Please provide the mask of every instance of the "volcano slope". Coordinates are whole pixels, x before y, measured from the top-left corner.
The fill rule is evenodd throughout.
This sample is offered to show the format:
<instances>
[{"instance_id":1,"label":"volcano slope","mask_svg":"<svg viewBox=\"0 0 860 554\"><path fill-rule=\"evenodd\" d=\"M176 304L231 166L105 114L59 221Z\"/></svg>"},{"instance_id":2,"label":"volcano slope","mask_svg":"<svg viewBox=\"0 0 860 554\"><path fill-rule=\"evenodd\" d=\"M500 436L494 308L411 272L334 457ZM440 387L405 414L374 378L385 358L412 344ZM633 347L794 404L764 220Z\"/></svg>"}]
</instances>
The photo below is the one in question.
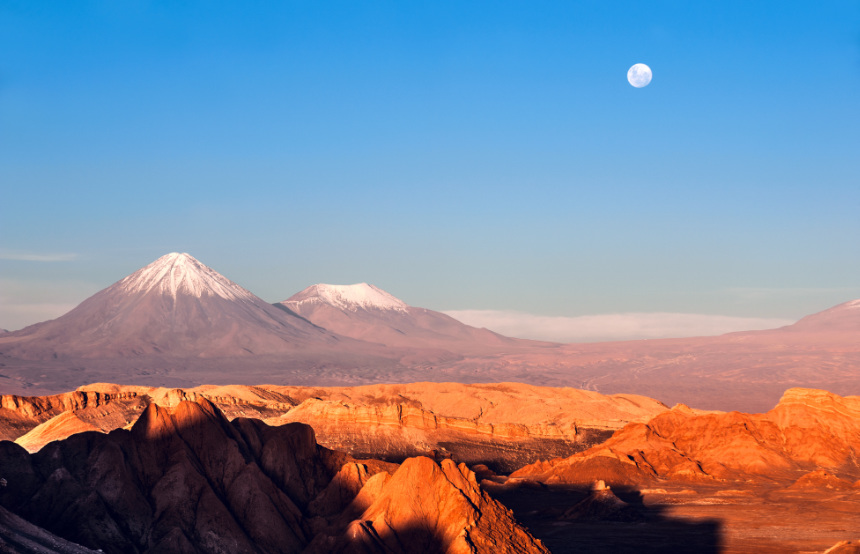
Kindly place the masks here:
<instances>
[{"instance_id":1,"label":"volcano slope","mask_svg":"<svg viewBox=\"0 0 860 554\"><path fill-rule=\"evenodd\" d=\"M820 551L842 540L856 539L860 518L860 397L843 397L821 390L789 389L773 409L763 414L704 412L679 405L646 423L630 423L602 444L569 457L534 463L512 473L506 484L493 489L553 551L579 551L607 547L605 535L591 522L564 520L565 507L582 499L593 481L604 480L627 502L639 508L650 530L620 522L614 527L617 539L613 551L642 551L641 544L673 549L684 541L669 545L658 536L668 533L691 540L695 536L710 535L711 540L698 544L699 551L760 552ZM690 525L679 530L677 521L688 521Z\"/></svg>"},{"instance_id":2,"label":"volcano slope","mask_svg":"<svg viewBox=\"0 0 860 554\"><path fill-rule=\"evenodd\" d=\"M447 459L441 465L427 458L411 458L399 466L368 460L360 461L317 445L311 427L296 423L271 428L260 421L240 418L230 423L212 403L202 398L197 402L182 401L173 410L150 403L130 430L116 430L110 433L86 432L52 443L33 456L12 442L0 441L0 473L8 485L0 490L0 505L37 526L84 547L116 553L145 552L413 552L416 547L426 552L546 552L542 545L514 520L511 513L481 490L472 471Z\"/></svg>"},{"instance_id":3,"label":"volcano slope","mask_svg":"<svg viewBox=\"0 0 860 554\"><path fill-rule=\"evenodd\" d=\"M507 473L535 460L569 455L609 438L612 432L633 421L644 422L668 408L649 398L632 395L607 395L573 389L555 389L512 383L466 385L454 383L418 383L403 385L323 388L260 386L204 386L186 390L99 384L88 385L75 392L45 397L21 397L10 395L0 397L0 438L14 440L32 452L52 441L95 428L106 432L132 424L149 403L172 407L184 400L208 399L229 417L258 418L274 426L298 421L314 426L319 444L360 457L372 457L398 462L412 456L450 457L460 462L485 464L495 471Z\"/></svg>"}]
</instances>

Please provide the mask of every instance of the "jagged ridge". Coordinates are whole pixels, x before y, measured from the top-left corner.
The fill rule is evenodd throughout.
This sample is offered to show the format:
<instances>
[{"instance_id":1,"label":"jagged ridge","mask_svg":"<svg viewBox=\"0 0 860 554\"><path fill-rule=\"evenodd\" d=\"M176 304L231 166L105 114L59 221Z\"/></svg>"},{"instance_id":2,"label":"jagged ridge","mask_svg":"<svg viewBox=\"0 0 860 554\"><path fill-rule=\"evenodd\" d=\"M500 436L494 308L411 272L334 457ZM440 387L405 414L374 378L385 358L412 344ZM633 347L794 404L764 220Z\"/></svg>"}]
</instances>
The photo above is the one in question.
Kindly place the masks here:
<instances>
[{"instance_id":1,"label":"jagged ridge","mask_svg":"<svg viewBox=\"0 0 860 554\"><path fill-rule=\"evenodd\" d=\"M0 489L0 505L66 539L111 553L170 551L175 552L328 552L334 544L351 550L360 545L364 552L410 552L418 542L446 552L493 552L499 540L510 540L509 552L547 552L514 520L511 513L480 491L473 474L464 467L441 466L428 459L410 460L401 467L372 461L356 462L344 454L317 446L311 427L297 423L271 428L259 421L239 418L230 423L210 401L201 398L198 402L182 401L173 410L150 404L130 431L119 430L108 434L84 433L51 444L32 456L13 443L0 441L0 471L9 485ZM352 532L370 520L379 522L369 537ZM415 503L450 506L449 511L414 510ZM470 499L470 511L461 509L463 495ZM459 481L451 483L452 471L460 475ZM405 510L412 515L406 519L399 517Z\"/></svg>"}]
</instances>

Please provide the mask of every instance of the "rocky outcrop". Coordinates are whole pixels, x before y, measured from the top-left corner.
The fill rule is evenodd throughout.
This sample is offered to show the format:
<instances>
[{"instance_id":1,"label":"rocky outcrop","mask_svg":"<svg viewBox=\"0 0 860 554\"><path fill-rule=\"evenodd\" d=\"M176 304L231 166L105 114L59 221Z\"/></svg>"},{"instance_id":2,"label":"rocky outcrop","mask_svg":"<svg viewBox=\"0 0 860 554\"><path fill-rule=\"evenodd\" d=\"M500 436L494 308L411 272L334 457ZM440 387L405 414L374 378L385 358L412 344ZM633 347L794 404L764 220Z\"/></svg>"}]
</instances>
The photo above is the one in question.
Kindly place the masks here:
<instances>
[{"instance_id":1,"label":"rocky outcrop","mask_svg":"<svg viewBox=\"0 0 860 554\"><path fill-rule=\"evenodd\" d=\"M0 440L13 440L26 433L38 425L65 412L74 412L82 419L97 428L107 430L126 425L129 421L137 418L141 405L135 391L118 390L110 393L98 391L77 391L48 396L34 396L0 395ZM65 436L58 436L54 438L65 438Z\"/></svg>"},{"instance_id":2,"label":"rocky outcrop","mask_svg":"<svg viewBox=\"0 0 860 554\"><path fill-rule=\"evenodd\" d=\"M787 491L812 491L816 493L820 493L825 490L838 491L845 491L857 488L854 483L846 479L842 479L831 473L824 470L816 470L803 475L799 478L790 486L785 489Z\"/></svg>"},{"instance_id":3,"label":"rocky outcrop","mask_svg":"<svg viewBox=\"0 0 860 554\"><path fill-rule=\"evenodd\" d=\"M33 523L70 541L109 552L301 552L313 544L334 544L351 551L387 552L386 532L401 539L417 529L431 529L445 551L456 552L457 536L472 537L473 552L491 552L489 540L503 540L502 532L511 534L513 545L539 545L515 521L509 512L481 492L470 472L449 462L441 466L426 458L400 467L370 460L360 461L317 445L312 428L296 422L273 428L258 420L241 418L228 421L213 403L201 398L196 402L183 401L171 409L150 404L130 430L115 430L110 433L86 432L49 444L32 456L13 442L0 442L0 473L8 485L0 489L0 505ZM377 517L380 542L349 539L351 529L358 528ZM464 494L468 497L473 510L460 517ZM453 491L442 486L456 475L461 475ZM450 510L430 510L439 501ZM410 511L402 505L421 506L423 511ZM413 516L404 520L398 515L409 512Z\"/></svg>"},{"instance_id":4,"label":"rocky outcrop","mask_svg":"<svg viewBox=\"0 0 860 554\"><path fill-rule=\"evenodd\" d=\"M416 383L404 385L381 385L341 388L266 387L293 399L298 405L277 419L266 420L273 424L285 421L299 421L313 425L322 445L361 456L383 457L396 462L415 455L432 455L438 458L448 457L471 464L487 464L497 471L507 473L537 459L569 455L603 441L616 429L631 421L645 421L668 408L653 399L632 395L607 395L575 389L539 387L517 383L477 384L437 383Z\"/></svg>"},{"instance_id":5,"label":"rocky outcrop","mask_svg":"<svg viewBox=\"0 0 860 554\"><path fill-rule=\"evenodd\" d=\"M173 410L150 404L130 431L118 430L109 434L85 433L51 444L31 457L10 442L0 443L0 472L7 477L8 485L0 494L0 503L28 520L70 540L109 552L181 551L198 552L298 552L310 541L310 529L301 511L329 482L348 458L317 446L311 428L298 424L273 429L255 420L237 420L231 425L210 402L202 400L198 403L182 402Z\"/></svg>"},{"instance_id":6,"label":"rocky outcrop","mask_svg":"<svg viewBox=\"0 0 860 554\"><path fill-rule=\"evenodd\" d=\"M100 429L83 420L72 411L68 411L60 414L36 427L24 435L16 439L15 442L30 452L35 452L41 449L45 445L55 440L61 439L79 433L93 431L99 432Z\"/></svg>"},{"instance_id":7,"label":"rocky outcrop","mask_svg":"<svg viewBox=\"0 0 860 554\"><path fill-rule=\"evenodd\" d=\"M634 507L617 497L611 489L602 479L594 483L588 496L570 508L564 511L560 519L565 520L588 521L640 521L645 518Z\"/></svg>"},{"instance_id":8,"label":"rocky outcrop","mask_svg":"<svg viewBox=\"0 0 860 554\"><path fill-rule=\"evenodd\" d=\"M835 469L843 466L856 464L857 455L860 450L860 402L860 396L848 396L844 397L821 390L793 388L786 391L777 406L765 415L765 420L772 421L785 441L785 448L790 457L800 463Z\"/></svg>"},{"instance_id":9,"label":"rocky outcrop","mask_svg":"<svg viewBox=\"0 0 860 554\"><path fill-rule=\"evenodd\" d=\"M112 396L96 392L91 393L76 391L57 395L38 397L24 397L13 395L0 395L0 409L11 410L23 416L36 417L44 413L55 415L61 412L80 409L92 405L97 405L109 402Z\"/></svg>"},{"instance_id":10,"label":"rocky outcrop","mask_svg":"<svg viewBox=\"0 0 860 554\"><path fill-rule=\"evenodd\" d=\"M372 456L397 461L416 455L448 456L464 462L490 464L497 469L510 471L549 453L568 453L585 448L589 440L594 441L606 437L590 428L578 429L575 424L563 425L548 424L531 426L518 423L485 423L478 418L468 419L438 415L413 404L398 403L367 405L353 405L344 402L311 398L279 417L265 420L270 424L279 425L288 422L303 422L313 426L318 433L322 444L360 456Z\"/></svg>"},{"instance_id":11,"label":"rocky outcrop","mask_svg":"<svg viewBox=\"0 0 860 554\"><path fill-rule=\"evenodd\" d=\"M568 458L529 465L514 473L511 477L551 483L582 483L598 478L620 484L639 484L659 479L705 481L762 479L793 482L803 473L822 468L855 479L860 473L860 397L842 397L823 391L807 389L790 389L774 409L765 414L719 413L697 413L681 405L656 417L646 424L634 423L617 432L603 444Z\"/></svg>"},{"instance_id":12,"label":"rocky outcrop","mask_svg":"<svg viewBox=\"0 0 860 554\"><path fill-rule=\"evenodd\" d=\"M464 465L445 460L440 465L426 457L407 459L392 476L378 475L373 483L369 482L350 508L358 516L347 525L345 533L319 535L311 545L309 552L364 551L380 551L398 553L423 552L465 553L484 552L520 553L549 553L545 548L516 522L512 513L481 490L473 473Z\"/></svg>"}]
</instances>

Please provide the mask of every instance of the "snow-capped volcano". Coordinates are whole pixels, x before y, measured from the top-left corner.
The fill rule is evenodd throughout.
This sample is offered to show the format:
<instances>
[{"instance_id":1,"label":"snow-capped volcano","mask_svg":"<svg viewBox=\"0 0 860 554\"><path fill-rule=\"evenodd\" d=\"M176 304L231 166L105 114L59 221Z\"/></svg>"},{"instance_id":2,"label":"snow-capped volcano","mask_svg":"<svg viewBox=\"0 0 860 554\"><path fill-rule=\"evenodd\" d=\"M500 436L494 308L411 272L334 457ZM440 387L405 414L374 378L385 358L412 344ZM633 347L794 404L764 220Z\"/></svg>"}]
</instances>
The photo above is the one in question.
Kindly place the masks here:
<instances>
[{"instance_id":1,"label":"snow-capped volcano","mask_svg":"<svg viewBox=\"0 0 860 554\"><path fill-rule=\"evenodd\" d=\"M258 297L200 262L186 253L170 253L121 280L116 284L117 290L132 294L154 292L175 298L179 295L184 294L200 298L206 296L217 296L229 300L243 300L252 301Z\"/></svg>"},{"instance_id":2,"label":"snow-capped volcano","mask_svg":"<svg viewBox=\"0 0 860 554\"><path fill-rule=\"evenodd\" d=\"M321 303L345 310L354 311L361 309L391 310L405 313L409 307L406 303L387 292L367 283L360 283L351 285L340 285L320 284L312 285L282 303L294 309L304 305Z\"/></svg>"},{"instance_id":3,"label":"snow-capped volcano","mask_svg":"<svg viewBox=\"0 0 860 554\"><path fill-rule=\"evenodd\" d=\"M34 325L17 332L4 334L0 352L28 359L45 359L63 357L105 358L156 355L185 358L201 358L243 356L250 354L277 354L337 343L341 339L291 312L272 305L187 254L172 253L164 256L94 295L60 318Z\"/></svg>"},{"instance_id":4,"label":"snow-capped volcano","mask_svg":"<svg viewBox=\"0 0 860 554\"><path fill-rule=\"evenodd\" d=\"M297 313L317 325L344 336L391 346L441 349L460 352L484 349L490 346L494 348L515 343L519 339L510 339L487 330L468 326L444 314L427 309L413 307L385 291L371 284L362 283L351 285L315 284L283 301L281 305Z\"/></svg>"}]
</instances>

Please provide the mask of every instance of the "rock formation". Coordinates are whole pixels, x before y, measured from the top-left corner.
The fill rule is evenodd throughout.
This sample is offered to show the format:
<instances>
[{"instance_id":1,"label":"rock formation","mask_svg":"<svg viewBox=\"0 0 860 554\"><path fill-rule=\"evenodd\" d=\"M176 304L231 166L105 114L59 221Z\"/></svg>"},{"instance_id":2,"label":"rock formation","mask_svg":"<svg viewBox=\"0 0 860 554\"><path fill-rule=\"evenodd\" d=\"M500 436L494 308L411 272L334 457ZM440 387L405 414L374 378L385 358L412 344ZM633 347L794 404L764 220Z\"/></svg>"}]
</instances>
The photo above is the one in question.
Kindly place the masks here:
<instances>
[{"instance_id":1,"label":"rock formation","mask_svg":"<svg viewBox=\"0 0 860 554\"><path fill-rule=\"evenodd\" d=\"M667 408L655 400L633 395L605 396L595 392L572 389L553 389L513 383L467 385L451 383L422 383L407 385L382 385L347 388L317 388L261 386L204 386L186 390L104 384L89 385L74 393L75 402L63 404L38 398L0 397L10 408L0 412L0 426L8 419L6 439L13 439L32 452L47 443L81 431L97 429L106 432L132 423L149 402L170 408L185 400L195 401L204 398L214 403L228 418L247 417L263 420L273 426L298 421L312 425L321 445L362 457L375 457L397 462L415 455L450 457L462 462L490 464L494 470L507 473L537 459L569 455L608 438L612 431L631 421L646 421ZM65 405L70 411L57 413Z\"/></svg>"},{"instance_id":2,"label":"rock formation","mask_svg":"<svg viewBox=\"0 0 860 554\"><path fill-rule=\"evenodd\" d=\"M396 553L427 552L461 553L488 552L515 553L548 551L515 521L512 513L481 490L472 472L464 465L445 460L440 465L426 457L407 459L393 475L379 474L371 478L344 514L347 519L352 518L344 534L320 534L311 545L309 552L365 551L370 552L380 551Z\"/></svg>"},{"instance_id":3,"label":"rock formation","mask_svg":"<svg viewBox=\"0 0 860 554\"><path fill-rule=\"evenodd\" d=\"M230 423L212 402L202 398L196 402L182 401L172 409L149 404L131 430L83 433L49 444L32 456L14 442L0 442L0 473L8 484L0 489L0 505L40 527L75 543L109 552L300 552L312 544L338 544L348 551L385 552L387 532L393 537L422 536L443 551L457 552L466 539L476 552L491 552L491 541L502 539L498 532L510 533L523 552L542 552L542 547L517 524L510 513L480 491L471 473L448 462L443 467L428 459L410 460L401 467L370 460L360 461L316 445L313 429L299 422L271 428L258 420L239 418ZM353 521L353 514L377 520L379 544L349 531L366 525L365 520ZM438 503L452 507L449 512L427 510ZM473 512L460 510L467 495ZM444 485L456 475L461 475L453 489ZM402 505L425 507L420 513Z\"/></svg>"},{"instance_id":4,"label":"rock formation","mask_svg":"<svg viewBox=\"0 0 860 554\"><path fill-rule=\"evenodd\" d=\"M835 491L843 491L857 488L854 483L846 479L842 479L827 471L823 470L817 470L804 474L799 478L790 486L785 489L785 491L810 491L820 493L828 490Z\"/></svg>"},{"instance_id":5,"label":"rock formation","mask_svg":"<svg viewBox=\"0 0 860 554\"><path fill-rule=\"evenodd\" d=\"M615 484L637 484L662 479L680 481L717 481L759 479L794 481L804 473L825 468L829 471L855 479L860 475L860 397L842 397L825 391L805 389L789 389L775 408L765 414L719 413L701 413L679 405L646 423L632 423L617 432L604 443L568 458L535 463L515 472L511 477L536 480L546 483L582 483L601 478Z\"/></svg>"},{"instance_id":6,"label":"rock formation","mask_svg":"<svg viewBox=\"0 0 860 554\"><path fill-rule=\"evenodd\" d=\"M147 402L145 398L136 396L138 392L118 389L110 392L92 391L75 391L51 396L33 397L10 395L0 395L0 440L13 440L30 431L35 427L65 412L72 412L87 424L104 431L122 427L137 419ZM53 439L65 438L69 434L54 434Z\"/></svg>"},{"instance_id":7,"label":"rock formation","mask_svg":"<svg viewBox=\"0 0 860 554\"><path fill-rule=\"evenodd\" d=\"M72 411L67 411L37 426L22 436L17 438L15 442L30 452L35 452L39 450L45 445L55 440L62 439L75 434L91 431L100 432L100 429L88 423Z\"/></svg>"},{"instance_id":8,"label":"rock formation","mask_svg":"<svg viewBox=\"0 0 860 554\"><path fill-rule=\"evenodd\" d=\"M588 521L639 521L643 519L642 515L635 510L632 506L618 498L603 480L599 480L594 483L588 496L570 508L564 511L560 519L565 520Z\"/></svg>"}]
</instances>

